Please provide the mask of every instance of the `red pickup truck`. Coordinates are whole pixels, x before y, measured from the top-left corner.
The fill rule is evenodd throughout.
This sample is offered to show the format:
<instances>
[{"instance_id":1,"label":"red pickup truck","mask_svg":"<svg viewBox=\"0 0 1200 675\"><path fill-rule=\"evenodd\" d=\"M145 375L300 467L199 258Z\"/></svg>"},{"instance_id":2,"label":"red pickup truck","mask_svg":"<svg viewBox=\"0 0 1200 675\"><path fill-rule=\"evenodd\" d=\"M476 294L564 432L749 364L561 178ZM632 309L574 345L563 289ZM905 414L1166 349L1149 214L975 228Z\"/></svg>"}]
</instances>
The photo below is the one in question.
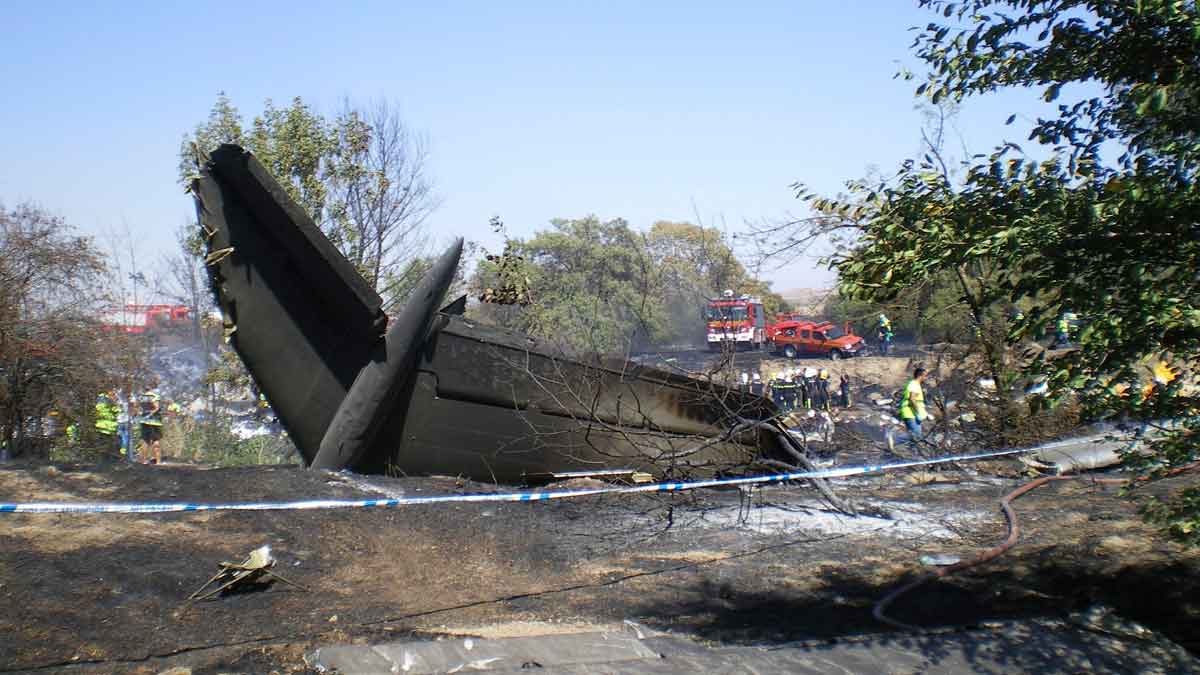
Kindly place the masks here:
<instances>
[{"instance_id":1,"label":"red pickup truck","mask_svg":"<svg viewBox=\"0 0 1200 675\"><path fill-rule=\"evenodd\" d=\"M797 358L803 356L814 356L827 357L834 360L864 354L867 347L863 338L846 332L829 322L817 322L805 320L783 320L769 327L769 336L773 351L782 353L789 358Z\"/></svg>"}]
</instances>

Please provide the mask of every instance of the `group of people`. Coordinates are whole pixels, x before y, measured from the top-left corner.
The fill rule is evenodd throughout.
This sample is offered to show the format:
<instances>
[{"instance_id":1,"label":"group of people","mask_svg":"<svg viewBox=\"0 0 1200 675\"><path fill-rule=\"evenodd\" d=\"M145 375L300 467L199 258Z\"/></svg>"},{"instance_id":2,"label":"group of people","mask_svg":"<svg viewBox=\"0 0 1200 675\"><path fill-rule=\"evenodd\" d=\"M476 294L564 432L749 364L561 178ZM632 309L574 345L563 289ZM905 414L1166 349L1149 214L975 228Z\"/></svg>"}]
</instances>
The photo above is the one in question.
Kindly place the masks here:
<instances>
[{"instance_id":1,"label":"group of people","mask_svg":"<svg viewBox=\"0 0 1200 675\"><path fill-rule=\"evenodd\" d=\"M760 373L741 373L741 388L749 393L770 398L782 412L790 412L803 409L830 411L835 404L844 408L850 405L850 386L848 376L842 376L837 390L831 390L830 373L825 369L818 370L810 367L802 370L796 369L781 371L764 383Z\"/></svg>"},{"instance_id":2,"label":"group of people","mask_svg":"<svg viewBox=\"0 0 1200 675\"><path fill-rule=\"evenodd\" d=\"M175 402L168 402L165 407L157 388L148 388L132 400L127 400L122 392L112 391L100 393L95 408L95 428L99 436L107 441L110 446L131 461L159 464L162 460L161 442L163 433L164 415L175 416L181 412L181 408ZM134 444L134 435L140 441L138 445Z\"/></svg>"}]
</instances>

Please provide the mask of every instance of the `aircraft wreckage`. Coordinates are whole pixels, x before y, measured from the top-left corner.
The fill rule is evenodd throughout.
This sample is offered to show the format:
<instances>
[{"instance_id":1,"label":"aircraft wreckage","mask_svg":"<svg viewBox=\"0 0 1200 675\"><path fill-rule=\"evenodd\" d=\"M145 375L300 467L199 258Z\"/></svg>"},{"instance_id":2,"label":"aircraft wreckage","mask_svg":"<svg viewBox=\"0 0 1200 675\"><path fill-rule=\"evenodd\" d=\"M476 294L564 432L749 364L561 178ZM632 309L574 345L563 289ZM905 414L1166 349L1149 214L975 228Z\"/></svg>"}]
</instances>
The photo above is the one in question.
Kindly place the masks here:
<instances>
[{"instance_id":1,"label":"aircraft wreckage","mask_svg":"<svg viewBox=\"0 0 1200 675\"><path fill-rule=\"evenodd\" d=\"M462 245L460 238L434 264L400 313L389 321L380 298L251 153L235 145L223 145L204 160L192 188L208 252L206 262L230 341L310 467L377 473L462 475L476 480L510 482L574 472L639 471L662 477L717 473L746 467L758 458L782 458L787 436L771 421L777 412L770 401L713 383L620 360L575 358L532 336L474 323L463 316L465 297L438 310L457 271Z\"/></svg>"}]
</instances>

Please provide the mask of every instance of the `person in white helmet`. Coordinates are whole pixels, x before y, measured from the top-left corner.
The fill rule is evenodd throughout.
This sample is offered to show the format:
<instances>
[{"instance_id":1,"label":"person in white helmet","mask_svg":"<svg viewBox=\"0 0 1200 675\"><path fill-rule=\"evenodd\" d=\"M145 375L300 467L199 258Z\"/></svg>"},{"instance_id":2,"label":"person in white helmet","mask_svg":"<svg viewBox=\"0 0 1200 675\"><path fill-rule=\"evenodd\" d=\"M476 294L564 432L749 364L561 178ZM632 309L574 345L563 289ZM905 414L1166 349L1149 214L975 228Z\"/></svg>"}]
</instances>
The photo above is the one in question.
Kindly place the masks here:
<instances>
[{"instance_id":1,"label":"person in white helmet","mask_svg":"<svg viewBox=\"0 0 1200 675\"><path fill-rule=\"evenodd\" d=\"M757 396L764 396L764 385L761 379L761 375L757 372L752 375L752 380L750 386L751 393Z\"/></svg>"}]
</instances>

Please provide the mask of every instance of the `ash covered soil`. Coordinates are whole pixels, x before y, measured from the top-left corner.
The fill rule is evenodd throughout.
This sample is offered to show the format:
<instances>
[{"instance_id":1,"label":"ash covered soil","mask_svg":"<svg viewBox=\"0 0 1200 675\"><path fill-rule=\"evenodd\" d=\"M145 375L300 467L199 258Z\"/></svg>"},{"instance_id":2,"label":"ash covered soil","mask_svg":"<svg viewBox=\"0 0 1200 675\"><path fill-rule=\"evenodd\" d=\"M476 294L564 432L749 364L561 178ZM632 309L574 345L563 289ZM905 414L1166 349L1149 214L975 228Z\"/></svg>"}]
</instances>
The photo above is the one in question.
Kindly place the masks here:
<instances>
[{"instance_id":1,"label":"ash covered soil","mask_svg":"<svg viewBox=\"0 0 1200 675\"><path fill-rule=\"evenodd\" d=\"M885 509L893 518L849 518L826 511L807 485L784 485L754 491L706 490L675 495L599 496L543 503L447 504L380 509L109 515L0 514L0 656L0 672L37 671L156 673L175 665L197 672L304 672L303 653L321 645L384 642L413 636L470 635L489 637L595 630L631 621L671 633L720 642L758 644L887 632L870 614L875 601L921 570L921 555L969 556L1002 540L1006 531L996 500L1023 482L1015 463L995 463L979 470L874 477L835 484L843 496ZM1020 545L996 561L927 585L897 601L889 613L898 620L929 626L965 626L992 619L1058 615L1101 603L1200 654L1200 553L1182 549L1139 520L1134 506L1112 487L1083 479L1044 486L1015 502L1023 531ZM282 467L223 469L113 465L81 467L11 467L0 469L0 501L269 501L496 491L500 488L448 479L366 477ZM271 545L278 571L307 590L281 584L192 604L184 601L227 561L239 561L263 543ZM1198 478L1178 477L1175 486Z\"/></svg>"}]
</instances>

